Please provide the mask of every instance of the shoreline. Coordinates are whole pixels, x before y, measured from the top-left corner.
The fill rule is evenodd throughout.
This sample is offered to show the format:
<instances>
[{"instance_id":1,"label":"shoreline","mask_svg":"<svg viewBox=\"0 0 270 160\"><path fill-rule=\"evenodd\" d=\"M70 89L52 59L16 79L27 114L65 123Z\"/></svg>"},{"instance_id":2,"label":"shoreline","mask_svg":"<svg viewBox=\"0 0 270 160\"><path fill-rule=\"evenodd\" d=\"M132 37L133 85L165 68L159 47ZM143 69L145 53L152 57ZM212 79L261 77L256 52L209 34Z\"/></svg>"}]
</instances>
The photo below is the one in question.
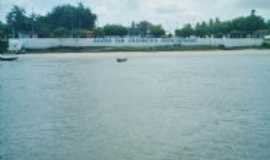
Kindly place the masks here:
<instances>
[{"instance_id":1,"label":"shoreline","mask_svg":"<svg viewBox=\"0 0 270 160\"><path fill-rule=\"evenodd\" d=\"M218 50L225 51L230 50L228 51L243 50L252 49L261 50L270 49L270 46L259 46L239 47L234 47L214 46L182 46L177 45L173 46L165 46L145 47L108 47L104 46L96 47L57 47L45 49L26 49L24 50L27 54L32 53L71 53L69 52L76 53L87 53L108 52L165 52L180 51L178 52L187 51L214 51Z\"/></svg>"},{"instance_id":2,"label":"shoreline","mask_svg":"<svg viewBox=\"0 0 270 160\"><path fill-rule=\"evenodd\" d=\"M81 53L75 52L64 52L66 53L58 52L34 53L20 54L19 57L25 58L29 57L46 58L58 58L79 59L113 59L125 57L126 58L145 58L158 57L162 58L171 57L178 57L199 56L216 56L237 55L270 55L270 49L244 49L240 50L214 50L186 51L168 51L146 52L139 51L135 52L79 52Z\"/></svg>"}]
</instances>

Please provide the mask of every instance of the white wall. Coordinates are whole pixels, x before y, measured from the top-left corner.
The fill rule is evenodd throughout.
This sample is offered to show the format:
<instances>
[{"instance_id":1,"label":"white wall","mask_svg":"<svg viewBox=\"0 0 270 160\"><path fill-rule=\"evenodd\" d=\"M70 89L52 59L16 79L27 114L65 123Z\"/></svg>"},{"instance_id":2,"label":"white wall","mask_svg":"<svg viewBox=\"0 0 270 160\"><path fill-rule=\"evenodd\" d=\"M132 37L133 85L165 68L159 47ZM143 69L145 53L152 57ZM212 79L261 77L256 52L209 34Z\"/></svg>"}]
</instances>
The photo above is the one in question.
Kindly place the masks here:
<instances>
[{"instance_id":1,"label":"white wall","mask_svg":"<svg viewBox=\"0 0 270 160\"><path fill-rule=\"evenodd\" d=\"M10 38L9 43L13 45L17 43L21 44L23 48L32 49L43 49L57 47L76 47L107 46L115 47L117 46L121 47L122 46L132 46L136 47L153 46L167 45L171 45L175 44L175 43L174 39L163 38L23 38L21 39L11 39Z\"/></svg>"},{"instance_id":2,"label":"white wall","mask_svg":"<svg viewBox=\"0 0 270 160\"><path fill-rule=\"evenodd\" d=\"M31 38L13 39L9 39L10 50L18 50L22 48L31 49L46 49L56 47L95 47L99 46L118 47L124 46L135 47L143 47L158 46L171 45L194 46L201 46L205 45L210 46L216 46L223 45L226 47L234 47L255 46L259 46L263 43L263 39L251 39L247 38L243 39L231 39L223 38L219 39L211 38L194 38L190 39L176 38L153 38L127 37L125 38Z\"/></svg>"},{"instance_id":3,"label":"white wall","mask_svg":"<svg viewBox=\"0 0 270 160\"><path fill-rule=\"evenodd\" d=\"M8 48L9 51L17 51L21 49L22 47L22 42L18 39L9 39L9 43Z\"/></svg>"},{"instance_id":4,"label":"white wall","mask_svg":"<svg viewBox=\"0 0 270 160\"><path fill-rule=\"evenodd\" d=\"M224 46L229 48L232 47L245 47L254 46L258 46L262 45L263 41L263 39L245 38L234 39L226 38L198 38L198 39L191 41L182 41L181 45L182 44L184 46L215 46L224 45Z\"/></svg>"}]
</instances>

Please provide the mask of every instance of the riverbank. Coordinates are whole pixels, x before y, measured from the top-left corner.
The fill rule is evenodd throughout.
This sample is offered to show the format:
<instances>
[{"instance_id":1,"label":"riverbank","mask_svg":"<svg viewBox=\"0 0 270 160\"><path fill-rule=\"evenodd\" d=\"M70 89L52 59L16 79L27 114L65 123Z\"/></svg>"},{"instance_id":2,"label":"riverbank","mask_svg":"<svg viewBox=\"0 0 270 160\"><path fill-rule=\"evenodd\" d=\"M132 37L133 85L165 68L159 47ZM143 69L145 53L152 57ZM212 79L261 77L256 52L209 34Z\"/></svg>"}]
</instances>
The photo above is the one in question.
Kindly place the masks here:
<instances>
[{"instance_id":1,"label":"riverbank","mask_svg":"<svg viewBox=\"0 0 270 160\"><path fill-rule=\"evenodd\" d=\"M201 51L203 50L193 51L170 51L148 52L115 52L79 52L81 53L73 52L48 52L40 54L35 53L23 54L19 55L19 59L21 60L25 58L27 59L29 58L46 59L48 58L53 60L54 59L64 59L77 60L98 59L115 59L121 57L125 57L129 59L140 58L153 58L151 57L162 58L175 57L175 58L179 57L200 56L216 56L237 55L262 55L262 56L270 54L270 49L245 49L240 50L207 50Z\"/></svg>"},{"instance_id":2,"label":"riverbank","mask_svg":"<svg viewBox=\"0 0 270 160\"><path fill-rule=\"evenodd\" d=\"M57 47L45 49L26 49L26 52L29 53L49 53L47 52L54 53L63 53L76 52L80 53L95 52L148 52L167 51L178 51L197 50L213 50L222 49L222 48L207 46L190 47L174 46L167 46L147 47L108 47L103 46L99 47Z\"/></svg>"},{"instance_id":3,"label":"riverbank","mask_svg":"<svg viewBox=\"0 0 270 160\"><path fill-rule=\"evenodd\" d=\"M222 50L236 50L257 49L270 49L269 45L256 46L244 47L233 47L227 48L221 45L219 46L182 46L176 45L174 46L166 46L146 47L107 47L103 46L99 47L57 47L45 49L26 49L25 52L28 53L68 53L72 52L77 53L81 53L110 52L152 52L173 51L201 51Z\"/></svg>"}]
</instances>

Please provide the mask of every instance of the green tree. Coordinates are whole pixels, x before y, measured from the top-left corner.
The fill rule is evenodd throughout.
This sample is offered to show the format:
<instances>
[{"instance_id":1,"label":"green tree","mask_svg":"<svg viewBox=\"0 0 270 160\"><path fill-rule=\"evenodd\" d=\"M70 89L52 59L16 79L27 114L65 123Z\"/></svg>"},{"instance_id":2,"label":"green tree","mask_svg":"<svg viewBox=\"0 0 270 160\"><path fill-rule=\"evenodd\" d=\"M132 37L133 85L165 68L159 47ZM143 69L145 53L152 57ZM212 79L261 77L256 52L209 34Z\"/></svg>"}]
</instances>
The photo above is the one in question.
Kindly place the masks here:
<instances>
[{"instance_id":1,"label":"green tree","mask_svg":"<svg viewBox=\"0 0 270 160\"><path fill-rule=\"evenodd\" d=\"M52 29L63 28L64 28L73 32L74 35L74 31L80 29L93 29L95 26L95 24L97 17L96 15L92 13L90 9L83 6L83 4L79 3L78 6L66 5L58 6L53 9L50 13L48 13L47 17L48 22L47 22Z\"/></svg>"},{"instance_id":2,"label":"green tree","mask_svg":"<svg viewBox=\"0 0 270 160\"><path fill-rule=\"evenodd\" d=\"M165 29L160 25L152 25L150 28L149 34L154 37L161 37L165 35L166 33Z\"/></svg>"},{"instance_id":3,"label":"green tree","mask_svg":"<svg viewBox=\"0 0 270 160\"><path fill-rule=\"evenodd\" d=\"M38 15L34 20L34 30L38 35L40 37L49 37L53 35L52 32L52 28L50 24L48 22L48 17L44 16L42 16Z\"/></svg>"},{"instance_id":4,"label":"green tree","mask_svg":"<svg viewBox=\"0 0 270 160\"><path fill-rule=\"evenodd\" d=\"M104 37L105 35L104 29L102 27L98 27L94 29L93 32L94 36L97 37Z\"/></svg>"},{"instance_id":5,"label":"green tree","mask_svg":"<svg viewBox=\"0 0 270 160\"><path fill-rule=\"evenodd\" d=\"M7 35L8 37L8 32L7 32L8 30L6 25L0 21L0 53L2 53L6 51L8 46Z\"/></svg>"},{"instance_id":6,"label":"green tree","mask_svg":"<svg viewBox=\"0 0 270 160\"><path fill-rule=\"evenodd\" d=\"M95 23L97 19L97 18L96 14L92 13L92 11L88 8L87 8L81 3L79 3L77 9L76 7L77 17L78 27L84 29L93 29L95 27Z\"/></svg>"},{"instance_id":7,"label":"green tree","mask_svg":"<svg viewBox=\"0 0 270 160\"><path fill-rule=\"evenodd\" d=\"M0 39L4 39L7 38L8 34L8 29L7 25L3 23L0 21Z\"/></svg>"},{"instance_id":8,"label":"green tree","mask_svg":"<svg viewBox=\"0 0 270 160\"><path fill-rule=\"evenodd\" d=\"M216 33L215 28L214 20L212 19L210 19L208 25L207 33L210 35L214 35Z\"/></svg>"},{"instance_id":9,"label":"green tree","mask_svg":"<svg viewBox=\"0 0 270 160\"><path fill-rule=\"evenodd\" d=\"M8 41L5 39L0 39L0 53L3 53L7 51L8 45Z\"/></svg>"},{"instance_id":10,"label":"green tree","mask_svg":"<svg viewBox=\"0 0 270 160\"><path fill-rule=\"evenodd\" d=\"M53 36L56 37L68 37L70 35L70 31L67 29L63 27L60 27L53 30Z\"/></svg>"},{"instance_id":11,"label":"green tree","mask_svg":"<svg viewBox=\"0 0 270 160\"><path fill-rule=\"evenodd\" d=\"M232 20L231 32L232 31L237 31L243 33L241 34L250 35L254 33L254 32L258 30L265 29L267 28L264 20L261 16L257 16L255 10L252 10L251 14L249 16L245 17L240 17Z\"/></svg>"},{"instance_id":12,"label":"green tree","mask_svg":"<svg viewBox=\"0 0 270 160\"><path fill-rule=\"evenodd\" d=\"M161 26L163 25L155 25L150 22L146 21L142 21L138 23L132 22L131 27L128 28L128 34L131 36L139 36L144 37L148 36L153 37L160 37L165 35L166 33L165 29Z\"/></svg>"},{"instance_id":13,"label":"green tree","mask_svg":"<svg viewBox=\"0 0 270 160\"><path fill-rule=\"evenodd\" d=\"M165 36L168 38L172 38L173 36L173 34L171 33L169 33Z\"/></svg>"},{"instance_id":14,"label":"green tree","mask_svg":"<svg viewBox=\"0 0 270 160\"><path fill-rule=\"evenodd\" d=\"M256 10L252 10L251 13L251 15L246 18L246 23L247 27L245 28L248 33L251 34L258 30L262 29L266 29L267 28L264 20L263 17L259 16L256 15Z\"/></svg>"},{"instance_id":15,"label":"green tree","mask_svg":"<svg viewBox=\"0 0 270 160\"><path fill-rule=\"evenodd\" d=\"M194 34L194 30L191 25L192 24L187 24L181 29L179 29L175 30L175 35L178 37L186 37L184 38L189 37Z\"/></svg>"},{"instance_id":16,"label":"green tree","mask_svg":"<svg viewBox=\"0 0 270 160\"><path fill-rule=\"evenodd\" d=\"M210 36L221 37L228 34L233 35L244 37L254 34L255 32L259 30L263 30L269 28L269 23L267 24L261 16L257 16L256 14L256 10L252 10L250 15L243 17L238 17L234 19L226 21L221 22L218 18L214 19L216 20L210 19L208 23L205 22L197 23L193 31L191 31L190 27L185 27L181 29L178 29L175 31L176 35L185 37L190 35L191 34L195 34L196 36L203 37Z\"/></svg>"},{"instance_id":17,"label":"green tree","mask_svg":"<svg viewBox=\"0 0 270 160\"><path fill-rule=\"evenodd\" d=\"M128 29L125 27L121 25L105 25L103 29L105 35L108 36L126 36L128 33Z\"/></svg>"},{"instance_id":18,"label":"green tree","mask_svg":"<svg viewBox=\"0 0 270 160\"><path fill-rule=\"evenodd\" d=\"M138 28L139 34L140 36L144 37L148 35L149 35L150 31L150 28L154 25L147 21L142 21L136 25L137 30Z\"/></svg>"},{"instance_id":19,"label":"green tree","mask_svg":"<svg viewBox=\"0 0 270 160\"><path fill-rule=\"evenodd\" d=\"M136 23L134 22L132 22L131 27L128 28L128 35L131 36L136 36L140 35L140 31L136 25Z\"/></svg>"},{"instance_id":20,"label":"green tree","mask_svg":"<svg viewBox=\"0 0 270 160\"><path fill-rule=\"evenodd\" d=\"M208 26L207 26L206 22L203 21L202 23L197 23L195 27L195 35L201 37L205 37L209 34L208 30Z\"/></svg>"},{"instance_id":21,"label":"green tree","mask_svg":"<svg viewBox=\"0 0 270 160\"><path fill-rule=\"evenodd\" d=\"M31 25L30 20L26 15L26 13L24 9L17 6L13 6L13 7L9 13L8 13L6 17L7 21L7 23L12 29L14 35L20 32L26 32L31 30Z\"/></svg>"},{"instance_id":22,"label":"green tree","mask_svg":"<svg viewBox=\"0 0 270 160\"><path fill-rule=\"evenodd\" d=\"M61 27L66 29L70 30L74 29L76 24L75 22L76 12L75 7L74 7L70 5L61 5L63 6L58 6L53 9L52 12L51 12L47 15L48 19L48 23L51 25L52 29L56 29Z\"/></svg>"},{"instance_id":23,"label":"green tree","mask_svg":"<svg viewBox=\"0 0 270 160\"><path fill-rule=\"evenodd\" d=\"M266 26L268 27L266 28L270 30L270 20L268 20Z\"/></svg>"}]
</instances>

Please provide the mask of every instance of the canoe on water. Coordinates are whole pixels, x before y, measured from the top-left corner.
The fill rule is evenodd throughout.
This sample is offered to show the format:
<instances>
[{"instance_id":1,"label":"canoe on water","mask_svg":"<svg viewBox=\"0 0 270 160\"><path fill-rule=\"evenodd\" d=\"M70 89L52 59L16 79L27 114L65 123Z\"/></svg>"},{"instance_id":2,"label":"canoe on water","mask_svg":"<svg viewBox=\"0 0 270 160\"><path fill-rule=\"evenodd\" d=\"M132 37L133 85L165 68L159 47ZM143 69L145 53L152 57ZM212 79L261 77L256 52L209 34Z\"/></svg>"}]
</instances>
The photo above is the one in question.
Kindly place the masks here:
<instances>
[{"instance_id":1,"label":"canoe on water","mask_svg":"<svg viewBox=\"0 0 270 160\"><path fill-rule=\"evenodd\" d=\"M116 60L118 63L125 62L129 59L125 58L117 58Z\"/></svg>"},{"instance_id":2,"label":"canoe on water","mask_svg":"<svg viewBox=\"0 0 270 160\"><path fill-rule=\"evenodd\" d=\"M19 58L17 57L11 56L13 57L9 56L0 56L0 61L15 61Z\"/></svg>"}]
</instances>

